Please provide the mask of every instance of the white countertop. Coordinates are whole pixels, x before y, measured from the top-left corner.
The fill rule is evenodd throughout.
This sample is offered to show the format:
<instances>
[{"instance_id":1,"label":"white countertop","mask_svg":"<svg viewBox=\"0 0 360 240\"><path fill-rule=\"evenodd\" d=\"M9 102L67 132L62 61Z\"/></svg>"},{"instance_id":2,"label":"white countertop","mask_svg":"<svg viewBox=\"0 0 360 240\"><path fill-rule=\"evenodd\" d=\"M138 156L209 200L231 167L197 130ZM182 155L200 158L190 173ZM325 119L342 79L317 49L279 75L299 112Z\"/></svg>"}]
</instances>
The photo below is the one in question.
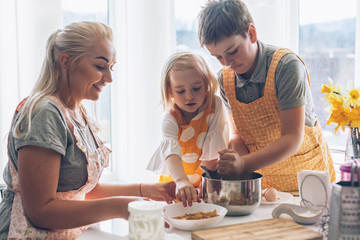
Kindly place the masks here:
<instances>
[{"instance_id":1,"label":"white countertop","mask_svg":"<svg viewBox=\"0 0 360 240\"><path fill-rule=\"evenodd\" d=\"M104 230L96 229L89 229L82 234L78 239L81 240L103 239L116 240L128 240L128 225L127 221L120 219L116 219L107 222L110 223L114 226L115 231L118 231L114 234L110 234ZM244 216L227 216L219 223L213 227L229 225L240 223L249 222L267 219L272 219L272 211L278 204L261 204L252 214ZM187 240L191 239L191 231L184 231L170 228L165 230L165 240L178 240ZM318 227L314 225L303 225L315 231L318 231ZM297 204L299 203L299 199L300 198L296 197L293 199L287 202ZM281 218L291 218L286 215L282 214Z\"/></svg>"}]
</instances>

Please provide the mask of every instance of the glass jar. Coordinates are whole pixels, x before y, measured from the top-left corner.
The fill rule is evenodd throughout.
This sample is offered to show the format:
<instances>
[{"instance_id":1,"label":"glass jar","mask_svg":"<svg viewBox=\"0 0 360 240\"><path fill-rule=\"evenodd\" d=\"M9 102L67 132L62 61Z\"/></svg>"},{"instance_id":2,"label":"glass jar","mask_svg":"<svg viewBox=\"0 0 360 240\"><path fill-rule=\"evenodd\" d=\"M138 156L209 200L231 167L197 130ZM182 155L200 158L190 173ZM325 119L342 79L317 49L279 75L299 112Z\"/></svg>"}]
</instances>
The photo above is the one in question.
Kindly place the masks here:
<instances>
[{"instance_id":1,"label":"glass jar","mask_svg":"<svg viewBox=\"0 0 360 240\"><path fill-rule=\"evenodd\" d=\"M351 180L351 168L353 163L353 159L352 161L344 162L346 163L341 164L340 168L341 176L341 181L345 181L350 182ZM356 172L355 170L354 177L356 179L354 179L356 182L358 177Z\"/></svg>"},{"instance_id":2,"label":"glass jar","mask_svg":"<svg viewBox=\"0 0 360 240\"><path fill-rule=\"evenodd\" d=\"M163 204L157 202L145 201L136 201L128 203L128 209L130 213L129 220L129 240L164 240L164 220L162 214Z\"/></svg>"},{"instance_id":3,"label":"glass jar","mask_svg":"<svg viewBox=\"0 0 360 240\"><path fill-rule=\"evenodd\" d=\"M345 162L348 162L355 158L360 158L359 154L360 152L360 142L359 129L350 127L347 126L345 129L346 137L345 156Z\"/></svg>"}]
</instances>

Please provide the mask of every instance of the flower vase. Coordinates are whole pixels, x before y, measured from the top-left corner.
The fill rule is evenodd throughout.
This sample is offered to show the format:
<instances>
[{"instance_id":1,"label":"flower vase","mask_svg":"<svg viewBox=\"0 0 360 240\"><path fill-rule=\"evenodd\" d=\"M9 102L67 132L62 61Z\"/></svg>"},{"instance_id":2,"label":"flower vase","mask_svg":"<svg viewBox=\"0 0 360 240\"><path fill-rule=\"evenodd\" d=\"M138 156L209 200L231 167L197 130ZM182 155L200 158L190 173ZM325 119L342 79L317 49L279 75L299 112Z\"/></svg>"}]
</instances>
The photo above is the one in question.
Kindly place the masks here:
<instances>
[{"instance_id":1,"label":"flower vase","mask_svg":"<svg viewBox=\"0 0 360 240\"><path fill-rule=\"evenodd\" d=\"M345 156L345 162L347 162L355 158L359 158L360 148L360 141L359 128L355 127L346 127L346 137Z\"/></svg>"}]
</instances>

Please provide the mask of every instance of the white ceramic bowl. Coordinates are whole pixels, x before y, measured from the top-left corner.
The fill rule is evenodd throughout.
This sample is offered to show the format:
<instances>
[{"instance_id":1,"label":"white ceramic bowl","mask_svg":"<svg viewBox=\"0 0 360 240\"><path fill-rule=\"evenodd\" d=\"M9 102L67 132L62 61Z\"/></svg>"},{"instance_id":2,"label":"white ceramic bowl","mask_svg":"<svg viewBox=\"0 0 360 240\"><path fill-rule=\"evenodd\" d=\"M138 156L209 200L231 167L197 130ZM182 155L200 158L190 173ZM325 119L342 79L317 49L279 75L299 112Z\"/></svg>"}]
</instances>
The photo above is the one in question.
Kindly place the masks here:
<instances>
[{"instance_id":1,"label":"white ceramic bowl","mask_svg":"<svg viewBox=\"0 0 360 240\"><path fill-rule=\"evenodd\" d=\"M166 222L168 222L171 227L176 228L182 230L197 230L207 228L215 225L221 221L227 213L227 209L221 206L213 204L203 203L193 203L192 207L186 206L188 207L183 207L182 203L174 203L176 204L171 204L164 206L163 215ZM186 214L193 214L197 212L211 212L215 210L219 216L206 219L194 220L188 220L174 219L174 217L182 216Z\"/></svg>"}]
</instances>

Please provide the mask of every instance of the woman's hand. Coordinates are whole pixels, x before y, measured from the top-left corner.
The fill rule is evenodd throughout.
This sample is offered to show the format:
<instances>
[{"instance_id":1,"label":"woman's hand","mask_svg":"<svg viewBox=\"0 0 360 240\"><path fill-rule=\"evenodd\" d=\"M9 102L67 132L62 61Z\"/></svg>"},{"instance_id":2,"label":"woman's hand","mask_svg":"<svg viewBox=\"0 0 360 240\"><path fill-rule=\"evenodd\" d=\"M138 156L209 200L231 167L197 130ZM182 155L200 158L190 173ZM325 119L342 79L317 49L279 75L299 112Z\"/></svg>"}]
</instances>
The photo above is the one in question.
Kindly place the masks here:
<instances>
[{"instance_id":1,"label":"woman's hand","mask_svg":"<svg viewBox=\"0 0 360 240\"><path fill-rule=\"evenodd\" d=\"M129 219L130 213L128 209L128 205L130 202L137 201L144 201L145 199L141 197L114 197L109 199L111 200L109 201L113 200L117 201L116 205L117 207L112 209L116 209L119 211L117 212L118 216L117 217L123 218L127 220Z\"/></svg>"},{"instance_id":2,"label":"woman's hand","mask_svg":"<svg viewBox=\"0 0 360 240\"><path fill-rule=\"evenodd\" d=\"M141 192L143 196L157 201L165 201L168 203L172 203L176 198L175 192L176 186L175 182L171 181L173 182L158 183L152 184L142 184L138 187L141 187Z\"/></svg>"},{"instance_id":3,"label":"woman's hand","mask_svg":"<svg viewBox=\"0 0 360 240\"><path fill-rule=\"evenodd\" d=\"M188 206L186 205L192 206L192 203L193 201L200 202L200 199L196 190L192 184L187 180L183 180L185 181L178 181L176 185L176 199L182 202L184 207Z\"/></svg>"},{"instance_id":4,"label":"woman's hand","mask_svg":"<svg viewBox=\"0 0 360 240\"><path fill-rule=\"evenodd\" d=\"M240 175L244 173L245 169L245 163L243 159L238 153L238 152L232 149L226 149L219 151L219 160L217 165L218 173L223 176L231 178L240 176Z\"/></svg>"}]
</instances>

